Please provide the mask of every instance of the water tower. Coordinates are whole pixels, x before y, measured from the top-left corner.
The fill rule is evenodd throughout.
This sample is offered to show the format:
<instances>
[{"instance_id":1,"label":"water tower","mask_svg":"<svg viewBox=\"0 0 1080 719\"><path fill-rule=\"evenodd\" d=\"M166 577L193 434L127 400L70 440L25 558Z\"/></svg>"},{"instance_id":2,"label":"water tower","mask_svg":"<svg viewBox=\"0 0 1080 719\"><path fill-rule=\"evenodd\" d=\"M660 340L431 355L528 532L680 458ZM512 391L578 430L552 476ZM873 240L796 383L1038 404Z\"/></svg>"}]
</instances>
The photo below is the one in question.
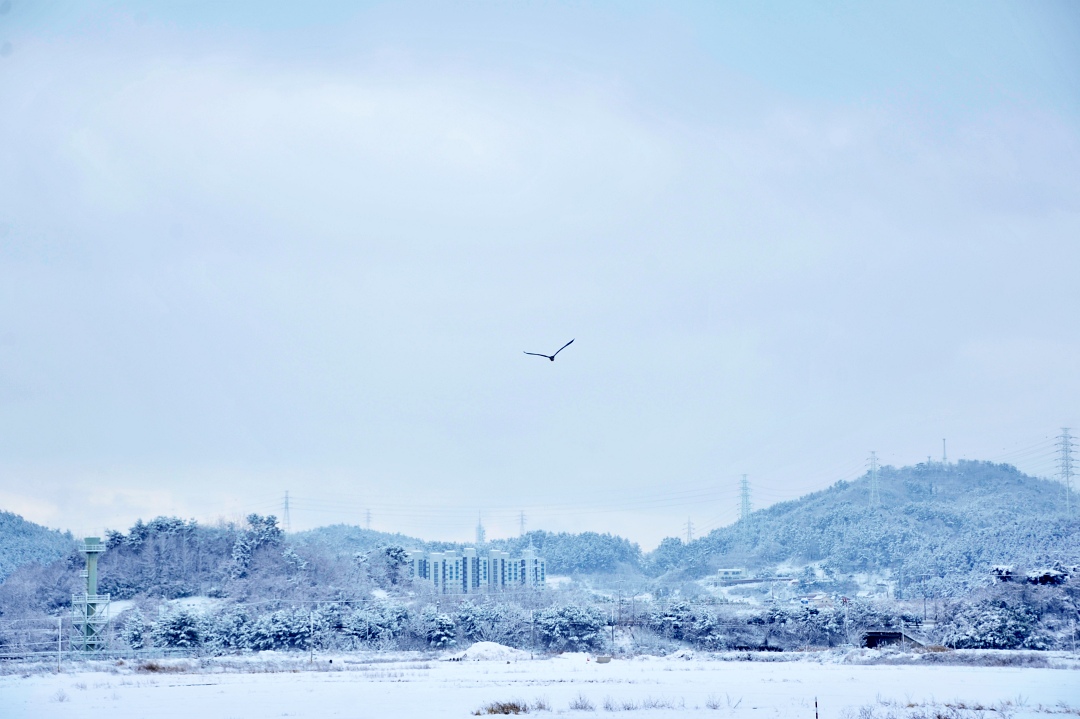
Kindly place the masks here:
<instances>
[{"instance_id":1,"label":"water tower","mask_svg":"<svg viewBox=\"0 0 1080 719\"><path fill-rule=\"evenodd\" d=\"M78 550L86 556L86 569L80 573L86 580L86 587L83 594L74 594L72 598L73 621L72 625L71 646L72 651L94 652L105 649L107 644L105 632L108 621L110 594L98 594L97 565L99 555L105 551L105 546L98 537L86 537Z\"/></svg>"}]
</instances>

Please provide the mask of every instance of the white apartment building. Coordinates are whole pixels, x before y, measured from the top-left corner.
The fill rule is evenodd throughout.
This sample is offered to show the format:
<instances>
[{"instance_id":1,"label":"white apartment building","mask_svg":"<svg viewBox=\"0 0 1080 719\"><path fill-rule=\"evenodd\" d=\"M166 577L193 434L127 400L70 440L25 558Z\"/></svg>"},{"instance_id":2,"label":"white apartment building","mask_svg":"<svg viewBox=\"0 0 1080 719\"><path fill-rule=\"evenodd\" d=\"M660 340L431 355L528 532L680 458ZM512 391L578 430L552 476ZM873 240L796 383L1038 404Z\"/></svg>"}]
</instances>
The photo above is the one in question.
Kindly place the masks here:
<instances>
[{"instance_id":1,"label":"white apartment building","mask_svg":"<svg viewBox=\"0 0 1080 719\"><path fill-rule=\"evenodd\" d=\"M546 581L546 562L531 548L524 550L519 557L511 557L509 553L497 550L478 551L474 548L466 548L461 551L429 552L422 550L407 551L412 579L430 582L436 592L444 594L475 594L519 588L543 589Z\"/></svg>"}]
</instances>

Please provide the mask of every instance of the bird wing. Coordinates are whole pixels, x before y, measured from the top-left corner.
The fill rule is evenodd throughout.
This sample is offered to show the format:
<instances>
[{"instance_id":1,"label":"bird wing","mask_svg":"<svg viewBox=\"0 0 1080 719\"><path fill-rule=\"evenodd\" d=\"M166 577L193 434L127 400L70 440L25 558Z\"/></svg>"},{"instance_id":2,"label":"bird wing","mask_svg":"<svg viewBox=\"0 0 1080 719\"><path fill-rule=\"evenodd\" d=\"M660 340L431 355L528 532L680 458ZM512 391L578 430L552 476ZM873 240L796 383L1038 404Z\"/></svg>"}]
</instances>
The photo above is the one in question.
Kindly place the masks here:
<instances>
[{"instance_id":1,"label":"bird wing","mask_svg":"<svg viewBox=\"0 0 1080 719\"><path fill-rule=\"evenodd\" d=\"M572 339L557 351L552 357L556 356L556 355L571 344L573 343L574 339Z\"/></svg>"},{"instance_id":2,"label":"bird wing","mask_svg":"<svg viewBox=\"0 0 1080 719\"><path fill-rule=\"evenodd\" d=\"M550 359L550 356L538 353L527 352L523 352L528 355L545 357Z\"/></svg>"}]
</instances>

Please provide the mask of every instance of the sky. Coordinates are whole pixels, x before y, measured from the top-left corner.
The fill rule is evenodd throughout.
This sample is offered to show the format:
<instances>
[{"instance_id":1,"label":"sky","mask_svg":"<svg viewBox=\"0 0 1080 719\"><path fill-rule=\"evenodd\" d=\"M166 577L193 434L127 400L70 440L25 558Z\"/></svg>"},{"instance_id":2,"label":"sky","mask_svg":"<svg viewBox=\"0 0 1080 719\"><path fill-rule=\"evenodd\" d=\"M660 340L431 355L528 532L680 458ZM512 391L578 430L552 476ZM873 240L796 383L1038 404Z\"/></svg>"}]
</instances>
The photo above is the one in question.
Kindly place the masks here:
<instances>
[{"instance_id":1,"label":"sky","mask_svg":"<svg viewBox=\"0 0 1080 719\"><path fill-rule=\"evenodd\" d=\"M651 549L665 536L699 536L736 519L742 474L758 508L863 475L871 452L895 467L947 456L1008 462L1039 476L1055 475L1055 436L1080 423L1080 6L1072 2L665 2L260 3L0 0L0 508L84 536L163 514L214 522L288 510L291 531L344 521L431 539L468 541L479 518L492 538L532 530L617 532ZM554 363L522 353L551 351L575 339Z\"/></svg>"}]
</instances>

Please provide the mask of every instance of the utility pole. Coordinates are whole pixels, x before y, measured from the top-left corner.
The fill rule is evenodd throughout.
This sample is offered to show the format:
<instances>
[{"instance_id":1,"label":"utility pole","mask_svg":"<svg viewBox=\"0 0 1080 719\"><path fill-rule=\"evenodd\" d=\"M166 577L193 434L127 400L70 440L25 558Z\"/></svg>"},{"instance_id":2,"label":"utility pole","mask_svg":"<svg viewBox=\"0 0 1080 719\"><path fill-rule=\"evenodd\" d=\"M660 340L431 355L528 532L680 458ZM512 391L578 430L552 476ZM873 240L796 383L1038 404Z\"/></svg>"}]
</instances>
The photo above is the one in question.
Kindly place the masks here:
<instances>
[{"instance_id":1,"label":"utility pole","mask_svg":"<svg viewBox=\"0 0 1080 719\"><path fill-rule=\"evenodd\" d=\"M686 542L689 546L693 539L693 524L689 516L686 523L686 533L687 537Z\"/></svg>"},{"instance_id":2,"label":"utility pole","mask_svg":"<svg viewBox=\"0 0 1080 719\"><path fill-rule=\"evenodd\" d=\"M57 653L57 673L59 674L61 670L62 652L62 631L63 619L62 616L58 618L58 630Z\"/></svg>"},{"instance_id":3,"label":"utility pole","mask_svg":"<svg viewBox=\"0 0 1080 719\"><path fill-rule=\"evenodd\" d=\"M1073 474L1073 459L1072 452L1075 447L1070 428L1066 427L1061 429L1062 434L1057 437L1059 441L1058 457L1059 461L1059 468L1061 479L1065 486L1066 492L1066 515L1071 518L1072 514L1071 505L1071 482Z\"/></svg>"},{"instance_id":4,"label":"utility pole","mask_svg":"<svg viewBox=\"0 0 1080 719\"><path fill-rule=\"evenodd\" d=\"M283 521L285 528L285 532L287 533L291 531L290 512L290 503L288 490L286 490L284 498Z\"/></svg>"},{"instance_id":5,"label":"utility pole","mask_svg":"<svg viewBox=\"0 0 1080 719\"><path fill-rule=\"evenodd\" d=\"M870 489L869 506L873 508L880 506L880 499L878 483L878 469L876 451L871 451L870 456Z\"/></svg>"}]
</instances>

